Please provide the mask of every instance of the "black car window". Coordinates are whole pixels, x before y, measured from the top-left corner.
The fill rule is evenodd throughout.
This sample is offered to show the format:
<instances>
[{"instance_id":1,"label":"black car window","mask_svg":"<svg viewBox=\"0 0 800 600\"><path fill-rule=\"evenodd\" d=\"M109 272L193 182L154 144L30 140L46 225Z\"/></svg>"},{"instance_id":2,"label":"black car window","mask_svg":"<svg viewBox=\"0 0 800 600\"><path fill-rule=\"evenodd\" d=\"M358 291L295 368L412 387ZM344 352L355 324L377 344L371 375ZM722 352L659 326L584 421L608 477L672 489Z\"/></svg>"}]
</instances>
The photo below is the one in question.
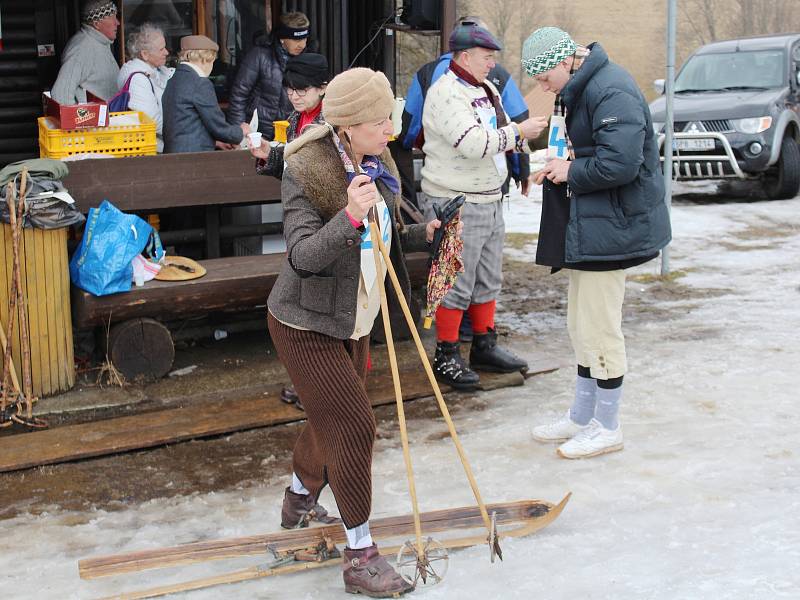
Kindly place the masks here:
<instances>
[{"instance_id":1,"label":"black car window","mask_svg":"<svg viewBox=\"0 0 800 600\"><path fill-rule=\"evenodd\" d=\"M682 69L676 81L675 89L676 93L689 90L698 91L725 90L727 89L770 88L786 86L786 74L784 53L779 50L766 50L694 55Z\"/></svg>"}]
</instances>

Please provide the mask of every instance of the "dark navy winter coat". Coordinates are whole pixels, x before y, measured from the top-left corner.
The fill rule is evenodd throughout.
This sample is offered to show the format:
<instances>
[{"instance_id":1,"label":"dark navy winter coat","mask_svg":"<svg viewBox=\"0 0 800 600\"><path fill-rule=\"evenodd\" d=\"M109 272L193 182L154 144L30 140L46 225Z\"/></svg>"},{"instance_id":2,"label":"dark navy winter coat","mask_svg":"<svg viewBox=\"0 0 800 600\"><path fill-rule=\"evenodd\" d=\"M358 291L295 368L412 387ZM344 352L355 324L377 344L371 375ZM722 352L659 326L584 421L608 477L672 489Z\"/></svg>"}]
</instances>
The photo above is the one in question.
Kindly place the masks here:
<instances>
[{"instance_id":1,"label":"dark navy winter coat","mask_svg":"<svg viewBox=\"0 0 800 600\"><path fill-rule=\"evenodd\" d=\"M274 139L274 130L273 121L284 119L294 110L283 87L283 78L288 55L279 48L280 42L267 35L246 53L237 73L229 95L228 122L237 125L243 122L250 122L254 109L258 110L259 130L268 140Z\"/></svg>"},{"instance_id":2,"label":"dark navy winter coat","mask_svg":"<svg viewBox=\"0 0 800 600\"><path fill-rule=\"evenodd\" d=\"M619 66L609 61L607 54L598 43L590 45L591 53L562 90L561 95L567 111L567 132L573 146L575 158L569 170L568 183L572 192L563 249L550 248L564 256L564 264L546 264L570 267L570 263L609 262L608 268L623 268L655 256L671 239L671 228L665 196L657 142L654 134L648 105L630 74ZM542 231L548 227L543 209ZM555 186L546 186L545 194Z\"/></svg>"}]
</instances>

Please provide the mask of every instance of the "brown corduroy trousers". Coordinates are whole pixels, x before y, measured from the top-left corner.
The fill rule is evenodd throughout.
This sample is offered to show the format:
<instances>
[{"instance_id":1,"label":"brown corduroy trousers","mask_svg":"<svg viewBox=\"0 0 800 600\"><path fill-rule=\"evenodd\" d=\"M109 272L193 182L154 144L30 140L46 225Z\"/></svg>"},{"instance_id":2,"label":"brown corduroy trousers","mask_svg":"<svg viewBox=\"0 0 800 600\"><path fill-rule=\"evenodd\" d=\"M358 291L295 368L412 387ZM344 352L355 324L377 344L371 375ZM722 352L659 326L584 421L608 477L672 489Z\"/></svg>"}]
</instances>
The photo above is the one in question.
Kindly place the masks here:
<instances>
[{"instance_id":1,"label":"brown corduroy trousers","mask_svg":"<svg viewBox=\"0 0 800 600\"><path fill-rule=\"evenodd\" d=\"M303 485L316 499L326 484L330 485L346 528L353 528L367 521L371 511L371 474L372 452L376 429L374 414L365 389L366 370L369 345L369 335L356 340L341 340L313 331L299 330L283 324L268 313L268 328L279 357L297 391L306 413L307 422L294 448L293 468Z\"/></svg>"}]
</instances>

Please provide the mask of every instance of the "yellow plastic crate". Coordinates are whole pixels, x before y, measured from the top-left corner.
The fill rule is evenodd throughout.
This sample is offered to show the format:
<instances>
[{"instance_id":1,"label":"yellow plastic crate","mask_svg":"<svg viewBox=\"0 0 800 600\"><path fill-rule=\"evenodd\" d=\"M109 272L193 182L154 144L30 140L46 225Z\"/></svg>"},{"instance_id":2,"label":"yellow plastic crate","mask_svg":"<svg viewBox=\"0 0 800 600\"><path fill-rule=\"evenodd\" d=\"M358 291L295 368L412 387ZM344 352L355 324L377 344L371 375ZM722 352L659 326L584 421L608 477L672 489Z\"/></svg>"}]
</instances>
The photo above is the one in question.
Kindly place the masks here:
<instances>
[{"instance_id":1,"label":"yellow plastic crate","mask_svg":"<svg viewBox=\"0 0 800 600\"><path fill-rule=\"evenodd\" d=\"M40 157L45 158L61 159L72 155L84 153L97 153L118 156L130 156L153 155L157 154L156 135L156 123L145 114L139 111L128 111L109 114L113 116L138 114L139 125L126 125L67 130L56 129L53 120L48 117L38 117Z\"/></svg>"}]
</instances>

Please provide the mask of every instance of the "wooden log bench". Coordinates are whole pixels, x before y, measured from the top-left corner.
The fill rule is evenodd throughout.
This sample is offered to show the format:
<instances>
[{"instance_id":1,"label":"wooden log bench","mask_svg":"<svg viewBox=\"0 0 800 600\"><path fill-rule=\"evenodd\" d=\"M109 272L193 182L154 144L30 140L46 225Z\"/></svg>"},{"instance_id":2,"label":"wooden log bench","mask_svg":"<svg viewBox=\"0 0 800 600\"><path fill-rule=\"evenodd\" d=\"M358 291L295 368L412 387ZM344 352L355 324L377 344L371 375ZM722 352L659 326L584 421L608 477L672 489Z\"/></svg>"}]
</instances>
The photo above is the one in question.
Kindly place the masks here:
<instances>
[{"instance_id":1,"label":"wooden log bench","mask_svg":"<svg viewBox=\"0 0 800 600\"><path fill-rule=\"evenodd\" d=\"M195 207L205 210L205 229L192 232L193 239L204 241L206 259L199 261L208 272L202 278L177 282L151 281L140 287L133 286L129 292L97 297L72 285L71 300L73 327L77 329L108 327L107 352L112 362L127 378L158 378L170 371L174 356L174 342L166 322L222 311L238 311L263 307L283 264L284 254L220 257L221 239L238 235L256 235L282 231L280 223L233 226L221 225L220 211L223 207L280 203L280 181L255 174L252 157L247 152L231 151L78 161L69 164L70 172L63 182L84 214L107 198L120 210L145 214L158 210ZM408 255L409 273L415 287L423 287L427 274L427 254Z\"/></svg>"}]
</instances>

